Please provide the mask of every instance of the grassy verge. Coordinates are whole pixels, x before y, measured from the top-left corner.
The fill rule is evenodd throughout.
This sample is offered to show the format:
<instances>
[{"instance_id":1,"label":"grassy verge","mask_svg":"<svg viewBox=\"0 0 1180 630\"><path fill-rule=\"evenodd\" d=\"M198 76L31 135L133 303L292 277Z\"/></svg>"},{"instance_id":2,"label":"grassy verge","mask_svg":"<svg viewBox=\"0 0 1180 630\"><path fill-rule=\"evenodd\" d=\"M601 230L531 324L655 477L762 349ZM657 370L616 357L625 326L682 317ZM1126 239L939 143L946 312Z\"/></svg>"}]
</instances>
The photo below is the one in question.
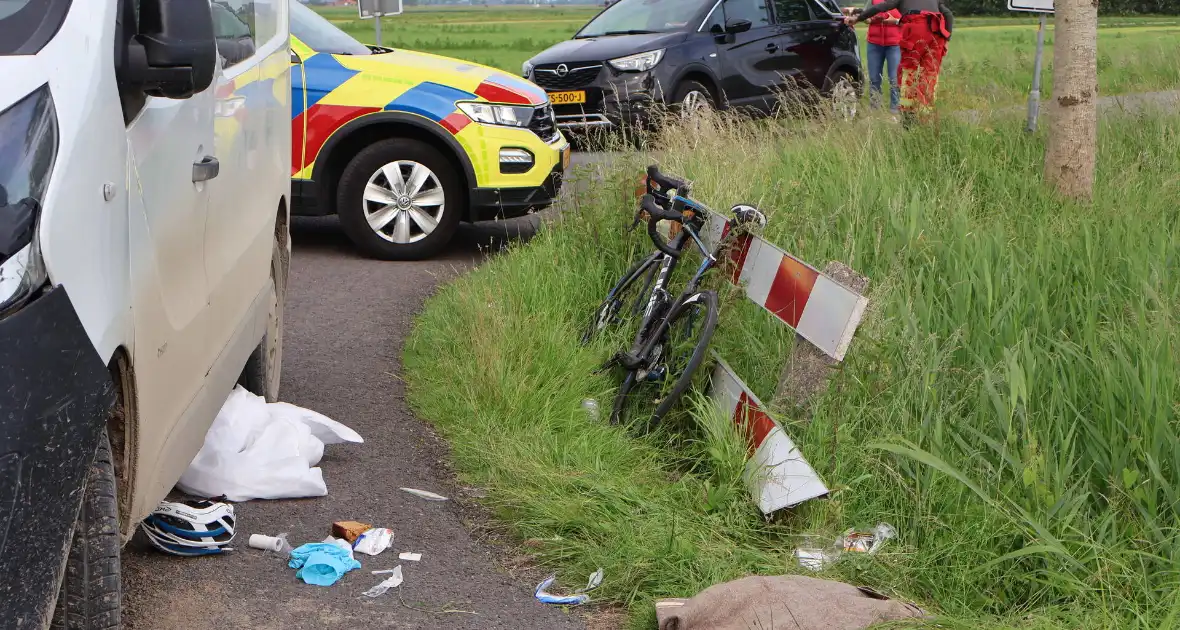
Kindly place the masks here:
<instances>
[{"instance_id":1,"label":"grassy verge","mask_svg":"<svg viewBox=\"0 0 1180 630\"><path fill-rule=\"evenodd\" d=\"M412 405L450 440L463 478L491 489L490 501L508 528L571 585L600 565L607 573L599 598L631 607L633 627L651 627L653 597L690 595L711 584L752 573L798 572L790 552L805 540L830 540L846 527L891 522L901 539L879 556L838 564L829 575L918 600L954 627L1170 628L1177 619L1180 566L1180 431L1177 424L1177 331L1180 182L1180 116L1154 115L1104 120L1095 204L1085 208L1056 199L1039 184L1043 137L1022 134L1015 119L977 126L955 123L906 133L885 123L740 127L725 123L665 140L664 168L693 177L700 197L716 207L750 201L769 211L768 238L815 264L841 259L872 278L870 312L831 390L816 403L811 419L780 417L835 494L767 522L752 507L740 483L742 448L733 431L699 404L665 429L642 438L589 419L580 404L587 397L609 404L615 379L591 372L612 350L609 342L583 349L575 342L585 319L630 259L650 246L643 236L621 231L631 212L626 195L644 158L629 155L602 169L605 181L569 205L560 224L445 288L427 304L406 349L406 366ZM757 309L729 295L714 345L764 399L769 399L790 337Z\"/></svg>"}]
</instances>

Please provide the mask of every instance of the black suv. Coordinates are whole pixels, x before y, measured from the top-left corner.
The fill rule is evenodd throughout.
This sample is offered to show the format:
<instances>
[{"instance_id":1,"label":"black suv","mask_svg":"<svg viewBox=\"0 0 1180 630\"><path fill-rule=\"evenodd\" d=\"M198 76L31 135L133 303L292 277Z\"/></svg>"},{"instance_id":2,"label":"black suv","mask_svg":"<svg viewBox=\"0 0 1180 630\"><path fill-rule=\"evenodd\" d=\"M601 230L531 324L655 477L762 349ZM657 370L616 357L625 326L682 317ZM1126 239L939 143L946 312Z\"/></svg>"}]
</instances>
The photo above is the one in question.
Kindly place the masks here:
<instances>
[{"instance_id":1,"label":"black suv","mask_svg":"<svg viewBox=\"0 0 1180 630\"><path fill-rule=\"evenodd\" d=\"M832 0L620 0L599 13L570 40L555 45L526 62L521 72L548 92L560 127L570 130L644 123L653 103L688 107L740 107L769 112L782 91L831 94L838 86L851 93L862 79L855 31L843 24L839 6Z\"/></svg>"}]
</instances>

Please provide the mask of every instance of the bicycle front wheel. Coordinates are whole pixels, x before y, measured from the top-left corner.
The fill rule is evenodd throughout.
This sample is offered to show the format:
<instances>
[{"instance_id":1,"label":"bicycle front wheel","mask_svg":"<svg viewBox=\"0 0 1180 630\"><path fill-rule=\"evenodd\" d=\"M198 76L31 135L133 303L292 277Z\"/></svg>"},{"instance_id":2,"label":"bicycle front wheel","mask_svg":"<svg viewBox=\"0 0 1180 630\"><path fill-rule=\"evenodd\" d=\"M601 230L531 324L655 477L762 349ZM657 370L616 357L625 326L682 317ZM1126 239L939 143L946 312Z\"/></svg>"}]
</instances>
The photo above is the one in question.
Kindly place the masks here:
<instances>
[{"instance_id":1,"label":"bicycle front wheel","mask_svg":"<svg viewBox=\"0 0 1180 630\"><path fill-rule=\"evenodd\" d=\"M685 392L691 388L695 374L704 361L718 321L718 298L714 291L701 291L676 304L663 325L663 364L667 367L665 383L671 386L664 389L649 423L654 427L677 404Z\"/></svg>"},{"instance_id":2,"label":"bicycle front wheel","mask_svg":"<svg viewBox=\"0 0 1180 630\"><path fill-rule=\"evenodd\" d=\"M612 415L612 424L627 422L629 418L646 418L649 428L658 424L692 386L695 375L705 360L710 342L716 327L718 316L717 295L712 291L700 291L673 305L669 313L653 330L654 339L644 367L628 373L616 397Z\"/></svg>"}]
</instances>

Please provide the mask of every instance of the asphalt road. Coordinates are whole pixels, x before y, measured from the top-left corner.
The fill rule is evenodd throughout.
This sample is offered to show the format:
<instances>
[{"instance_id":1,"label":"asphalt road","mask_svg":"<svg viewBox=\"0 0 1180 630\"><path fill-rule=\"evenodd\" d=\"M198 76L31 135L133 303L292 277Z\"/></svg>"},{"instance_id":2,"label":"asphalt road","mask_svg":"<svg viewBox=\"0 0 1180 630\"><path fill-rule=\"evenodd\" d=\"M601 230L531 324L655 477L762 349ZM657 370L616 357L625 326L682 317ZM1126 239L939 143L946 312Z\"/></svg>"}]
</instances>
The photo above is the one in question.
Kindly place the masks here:
<instances>
[{"instance_id":1,"label":"asphalt road","mask_svg":"<svg viewBox=\"0 0 1180 630\"><path fill-rule=\"evenodd\" d=\"M342 235L334 219L298 220L292 229L294 248L286 309L282 399L323 413L359 431L365 444L329 446L321 463L329 495L318 499L244 502L236 505L238 549L231 553L205 558L173 558L131 543L123 558L125 627L134 630L223 630L241 628L271 630L400 628L493 629L585 629L584 619L537 603L531 594L538 575L528 568L506 569L512 552L481 540L467 528L473 512L456 502L428 502L398 490L405 485L460 498L473 491L456 487L445 466L446 448L407 408L401 376L401 347L423 302L439 284L472 267L506 226L466 227L446 254L432 261L391 263L360 259ZM304 585L278 557L245 547L248 534L289 532L293 544L323 540L334 520L359 520L394 530L394 548L377 557L360 556L363 566L328 588ZM377 599L364 599L359 594L384 578L369 571L392 568L401 563L406 582ZM527 233L540 222L528 216L507 227ZM422 552L422 562L398 562L398 552Z\"/></svg>"}]
</instances>

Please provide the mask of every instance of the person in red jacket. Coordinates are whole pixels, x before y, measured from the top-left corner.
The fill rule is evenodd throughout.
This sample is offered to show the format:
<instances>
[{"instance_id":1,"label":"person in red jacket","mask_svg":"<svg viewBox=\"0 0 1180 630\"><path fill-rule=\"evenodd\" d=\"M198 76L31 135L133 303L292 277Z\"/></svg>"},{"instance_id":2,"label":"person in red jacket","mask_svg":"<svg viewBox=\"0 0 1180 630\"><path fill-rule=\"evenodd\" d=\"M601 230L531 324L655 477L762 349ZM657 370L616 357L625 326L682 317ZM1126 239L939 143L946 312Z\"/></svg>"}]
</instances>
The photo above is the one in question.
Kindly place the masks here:
<instances>
[{"instance_id":1,"label":"person in red jacket","mask_svg":"<svg viewBox=\"0 0 1180 630\"><path fill-rule=\"evenodd\" d=\"M941 65L953 27L953 16L945 0L884 0L878 3L868 5L860 13L844 18L849 26L869 20L881 13L895 9L900 10L902 30L900 43L901 57L899 68L901 88L901 109L904 122L909 123L918 115L925 115L934 104L936 87Z\"/></svg>"},{"instance_id":2,"label":"person in red jacket","mask_svg":"<svg viewBox=\"0 0 1180 630\"><path fill-rule=\"evenodd\" d=\"M882 81L883 69L887 69L890 87L890 111L894 114L898 114L900 103L900 92L898 80L898 69L901 57L900 45L902 29L900 25L901 14L899 10L893 9L886 12L880 13L869 19L867 55L868 71L870 82L870 103L874 109L880 106L882 94ZM870 4L879 4L886 0L872 0Z\"/></svg>"}]
</instances>

